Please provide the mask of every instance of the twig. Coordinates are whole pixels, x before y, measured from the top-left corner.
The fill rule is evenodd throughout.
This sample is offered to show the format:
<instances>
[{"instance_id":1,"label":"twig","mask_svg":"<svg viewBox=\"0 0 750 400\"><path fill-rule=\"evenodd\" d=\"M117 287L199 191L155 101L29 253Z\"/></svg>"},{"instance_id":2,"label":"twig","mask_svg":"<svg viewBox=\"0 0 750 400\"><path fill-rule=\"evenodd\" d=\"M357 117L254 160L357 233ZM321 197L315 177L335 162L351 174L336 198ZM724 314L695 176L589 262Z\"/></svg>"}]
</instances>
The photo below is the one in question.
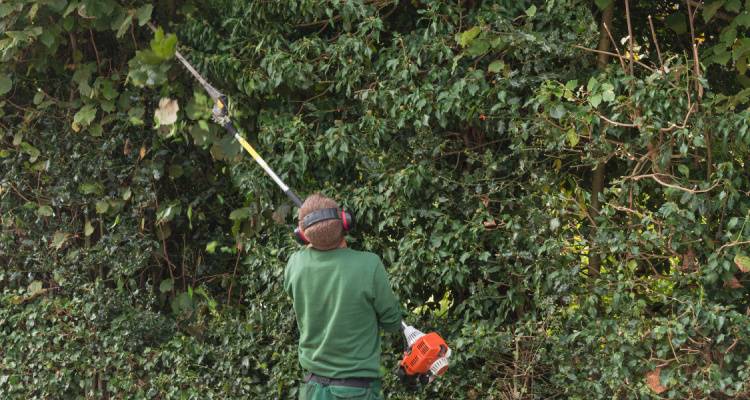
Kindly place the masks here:
<instances>
[{"instance_id":1,"label":"twig","mask_svg":"<svg viewBox=\"0 0 750 400\"><path fill-rule=\"evenodd\" d=\"M597 112L596 111L597 116L604 120L612 125L613 125L626 128L640 128L640 126L635 124L631 124L614 121Z\"/></svg>"},{"instance_id":2,"label":"twig","mask_svg":"<svg viewBox=\"0 0 750 400\"><path fill-rule=\"evenodd\" d=\"M674 123L672 123L669 127L663 128L660 129L660 132L670 132L675 129L685 129L689 118L694 109L694 105L691 105L688 110L684 118L682 125L678 125Z\"/></svg>"},{"instance_id":3,"label":"twig","mask_svg":"<svg viewBox=\"0 0 750 400\"><path fill-rule=\"evenodd\" d=\"M90 36L92 42L92 46L94 50L97 62L97 70L100 74L100 65L101 63L98 51L94 37L93 32L90 28L89 30Z\"/></svg>"},{"instance_id":4,"label":"twig","mask_svg":"<svg viewBox=\"0 0 750 400\"><path fill-rule=\"evenodd\" d=\"M694 61L694 72L696 80L695 82L696 90L698 94L698 100L702 99L703 93L703 89L701 85L699 80L700 76L700 69L698 51L695 36L694 20L695 14L692 10L690 0L686 0L688 11L689 20L691 36L691 44ZM696 10L697 13L697 7Z\"/></svg>"},{"instance_id":5,"label":"twig","mask_svg":"<svg viewBox=\"0 0 750 400\"><path fill-rule=\"evenodd\" d=\"M575 48L601 54L606 54L612 56L617 56L617 54L611 52L594 49L583 46L577 45L573 45L574 49ZM641 62L636 60L635 63L649 71L653 73L657 71L653 68Z\"/></svg>"},{"instance_id":6,"label":"twig","mask_svg":"<svg viewBox=\"0 0 750 400\"><path fill-rule=\"evenodd\" d=\"M746 241L736 242L731 242L723 245L715 252L720 253L723 249L740 245L750 244L750 240Z\"/></svg>"},{"instance_id":7,"label":"twig","mask_svg":"<svg viewBox=\"0 0 750 400\"><path fill-rule=\"evenodd\" d=\"M728 22L731 22L735 17L728 14L726 14L720 11L717 11L714 15L718 18ZM696 0L687 0L688 4L691 5L696 8L696 9L704 7L703 3Z\"/></svg>"},{"instance_id":8,"label":"twig","mask_svg":"<svg viewBox=\"0 0 750 400\"><path fill-rule=\"evenodd\" d=\"M615 41L606 23L602 23L602 25L606 32L617 54L617 56L623 70L624 72L626 68L623 58Z\"/></svg>"},{"instance_id":9,"label":"twig","mask_svg":"<svg viewBox=\"0 0 750 400\"><path fill-rule=\"evenodd\" d=\"M666 72L664 66L663 60L661 55L660 48L655 31L651 15L648 15L648 19L653 39L656 49L662 72Z\"/></svg>"},{"instance_id":10,"label":"twig","mask_svg":"<svg viewBox=\"0 0 750 400\"><path fill-rule=\"evenodd\" d=\"M728 353L732 351L738 342L738 339L735 338L733 341L733 343L723 352Z\"/></svg>"},{"instance_id":11,"label":"twig","mask_svg":"<svg viewBox=\"0 0 750 400\"><path fill-rule=\"evenodd\" d=\"M627 25L628 31L629 44L630 66L629 73L633 76L633 62L635 61L634 48L633 36L631 20L629 4L629 0L625 0L626 18Z\"/></svg>"},{"instance_id":12,"label":"twig","mask_svg":"<svg viewBox=\"0 0 750 400\"><path fill-rule=\"evenodd\" d=\"M230 283L228 291L227 301L227 305L230 305L232 289L233 287L233 283L236 276L238 266L241 253L241 249L238 248L237 255L235 263L234 270L232 274L232 278L230 279Z\"/></svg>"},{"instance_id":13,"label":"twig","mask_svg":"<svg viewBox=\"0 0 750 400\"><path fill-rule=\"evenodd\" d=\"M696 194L709 192L718 186L721 182L716 182L710 187L706 189L691 189L676 185L665 182L659 178L659 175L669 177L669 175L657 173L651 173L653 174L648 174L626 177L629 179L636 180L640 180L646 178L650 178L662 185L668 187L683 191L689 193Z\"/></svg>"}]
</instances>

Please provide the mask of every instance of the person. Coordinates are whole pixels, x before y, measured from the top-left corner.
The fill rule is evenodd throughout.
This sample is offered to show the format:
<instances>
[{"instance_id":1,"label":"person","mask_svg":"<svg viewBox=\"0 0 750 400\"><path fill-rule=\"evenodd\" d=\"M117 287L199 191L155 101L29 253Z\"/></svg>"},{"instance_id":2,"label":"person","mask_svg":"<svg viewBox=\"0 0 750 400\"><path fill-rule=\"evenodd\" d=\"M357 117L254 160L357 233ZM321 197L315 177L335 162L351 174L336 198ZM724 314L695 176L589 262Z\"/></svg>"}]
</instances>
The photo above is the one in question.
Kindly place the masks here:
<instances>
[{"instance_id":1,"label":"person","mask_svg":"<svg viewBox=\"0 0 750 400\"><path fill-rule=\"evenodd\" d=\"M300 336L298 349L299 363L305 372L304 381L300 387L299 400L351 399L374 400L383 399L380 376L381 344L379 330L399 331L402 314L400 305L390 286L387 274L381 259L374 253L354 250L347 247L341 219L327 219L304 227L305 217L317 210L338 209L338 204L332 199L316 193L306 198L298 213L298 224L309 244L289 257L284 275L284 288L292 300Z\"/></svg>"}]
</instances>

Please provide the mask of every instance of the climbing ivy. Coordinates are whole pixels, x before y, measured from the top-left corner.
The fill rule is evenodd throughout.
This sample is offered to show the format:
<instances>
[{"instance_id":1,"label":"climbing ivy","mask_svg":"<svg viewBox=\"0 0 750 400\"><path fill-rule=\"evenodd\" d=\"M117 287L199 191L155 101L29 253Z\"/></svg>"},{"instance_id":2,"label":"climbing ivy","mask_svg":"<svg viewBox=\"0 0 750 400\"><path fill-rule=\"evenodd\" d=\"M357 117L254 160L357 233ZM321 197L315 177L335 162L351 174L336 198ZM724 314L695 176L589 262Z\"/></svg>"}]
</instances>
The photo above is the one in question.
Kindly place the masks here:
<instances>
[{"instance_id":1,"label":"climbing ivy","mask_svg":"<svg viewBox=\"0 0 750 400\"><path fill-rule=\"evenodd\" d=\"M5 0L0 6L0 263L0 395L9 399L56 398L295 398L301 371L297 363L296 330L291 304L281 288L284 264L297 245L292 238L295 208L231 138L210 119L211 99L174 58L177 49L230 99L230 111L239 129L300 195L320 191L336 198L359 220L349 245L380 254L410 322L424 330L438 330L454 349L450 372L420 393L406 393L392 373L403 347L398 335L385 336L382 368L389 399L582 398L747 398L750 361L747 286L748 155L750 140L746 102L745 1L403 1L387 0L227 1ZM600 165L605 171L602 191L591 183ZM613 9L607 33L601 25Z\"/></svg>"}]
</instances>

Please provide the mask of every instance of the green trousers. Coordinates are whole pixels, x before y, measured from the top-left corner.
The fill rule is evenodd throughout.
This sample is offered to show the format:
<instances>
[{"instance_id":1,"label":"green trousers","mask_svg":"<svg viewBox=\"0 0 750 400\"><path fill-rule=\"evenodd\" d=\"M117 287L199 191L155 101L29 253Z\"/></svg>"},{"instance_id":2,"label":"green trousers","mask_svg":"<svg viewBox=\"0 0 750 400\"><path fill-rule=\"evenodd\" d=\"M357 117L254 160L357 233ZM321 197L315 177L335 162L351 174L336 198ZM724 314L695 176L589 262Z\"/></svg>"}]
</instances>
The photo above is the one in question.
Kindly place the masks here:
<instances>
[{"instance_id":1,"label":"green trousers","mask_svg":"<svg viewBox=\"0 0 750 400\"><path fill-rule=\"evenodd\" d=\"M337 400L341 399L356 400L385 400L382 395L381 380L374 380L368 388L363 388L339 386L330 385L326 386L319 383L313 382L303 383L300 387L299 400Z\"/></svg>"}]
</instances>

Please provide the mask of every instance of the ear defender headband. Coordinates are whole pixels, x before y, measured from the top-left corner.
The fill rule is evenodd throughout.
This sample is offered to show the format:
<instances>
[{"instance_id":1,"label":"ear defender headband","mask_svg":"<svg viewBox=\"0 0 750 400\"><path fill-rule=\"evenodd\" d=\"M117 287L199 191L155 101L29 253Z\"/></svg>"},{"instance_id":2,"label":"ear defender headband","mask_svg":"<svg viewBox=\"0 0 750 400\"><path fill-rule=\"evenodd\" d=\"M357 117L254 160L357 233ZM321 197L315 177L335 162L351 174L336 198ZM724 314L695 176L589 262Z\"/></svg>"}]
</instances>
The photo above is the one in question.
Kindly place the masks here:
<instances>
[{"instance_id":1,"label":"ear defender headband","mask_svg":"<svg viewBox=\"0 0 750 400\"><path fill-rule=\"evenodd\" d=\"M348 231L354 228L354 220L351 214L342 209L342 210L335 208L327 208L314 211L305 216L302 222L302 230L298 226L294 232L297 239L303 244L308 244L309 240L304 236L304 230L318 223L328 220L336 219L341 220L344 231Z\"/></svg>"}]
</instances>

